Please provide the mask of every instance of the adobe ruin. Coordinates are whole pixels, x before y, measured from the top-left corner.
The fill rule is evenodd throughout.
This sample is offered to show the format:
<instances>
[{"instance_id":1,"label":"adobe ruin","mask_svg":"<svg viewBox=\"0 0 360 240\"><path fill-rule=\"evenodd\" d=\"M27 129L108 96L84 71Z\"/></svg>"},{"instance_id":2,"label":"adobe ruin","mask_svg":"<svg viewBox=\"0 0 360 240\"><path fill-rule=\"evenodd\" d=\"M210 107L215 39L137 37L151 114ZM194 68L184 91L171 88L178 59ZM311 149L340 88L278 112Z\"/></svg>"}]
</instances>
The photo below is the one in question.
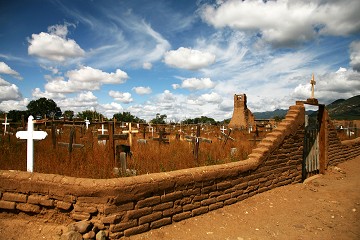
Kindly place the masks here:
<instances>
[{"instance_id":1,"label":"adobe ruin","mask_svg":"<svg viewBox=\"0 0 360 240\"><path fill-rule=\"evenodd\" d=\"M247 107L247 101L246 94L234 94L234 108L232 117L230 122L228 126L231 128L235 129L239 129L254 130L256 126L255 121L254 115L252 113Z\"/></svg>"}]
</instances>

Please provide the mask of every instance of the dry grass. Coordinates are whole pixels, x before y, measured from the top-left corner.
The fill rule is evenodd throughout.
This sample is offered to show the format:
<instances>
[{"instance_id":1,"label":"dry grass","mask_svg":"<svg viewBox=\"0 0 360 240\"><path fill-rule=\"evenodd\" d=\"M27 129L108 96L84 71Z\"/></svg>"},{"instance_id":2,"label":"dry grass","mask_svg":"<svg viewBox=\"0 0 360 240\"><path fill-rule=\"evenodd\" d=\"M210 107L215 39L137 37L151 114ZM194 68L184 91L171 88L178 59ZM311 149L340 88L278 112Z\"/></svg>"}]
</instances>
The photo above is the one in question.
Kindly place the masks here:
<instances>
[{"instance_id":1,"label":"dry grass","mask_svg":"<svg viewBox=\"0 0 360 240\"><path fill-rule=\"evenodd\" d=\"M213 131L208 131L207 135L203 131L200 136L205 136L212 139L212 143L201 142L197 160L193 154L193 143L182 140L175 140L175 129L170 136L170 144L159 144L159 142L149 139L150 134L147 134L147 144L141 144L135 141L143 135L139 133L133 138L133 145L131 149L133 153L132 157L127 159L127 168L136 170L137 175L149 173L162 172L195 167L202 166L219 164L246 159L255 145L253 141L248 140L252 138L249 134L238 131L230 135L237 140L233 141L229 140L225 145L223 140L219 140L216 135L220 133L219 129L214 127ZM70 154L67 147L58 145L54 149L50 131L46 139L34 142L34 171L44 173L58 174L76 177L97 178L109 178L116 177L113 172L116 162L111 160L111 151L108 144L104 145L97 142L97 133L90 130L82 134L78 127L75 142L84 144L83 148L75 148ZM7 135L0 138L0 169L9 169L26 171L26 141L16 139L14 135ZM69 142L69 128L66 128L63 134L57 136L57 142ZM236 154L231 155L231 148L237 148ZM127 141L121 140L115 144L127 144ZM92 129L97 129L95 125Z\"/></svg>"}]
</instances>

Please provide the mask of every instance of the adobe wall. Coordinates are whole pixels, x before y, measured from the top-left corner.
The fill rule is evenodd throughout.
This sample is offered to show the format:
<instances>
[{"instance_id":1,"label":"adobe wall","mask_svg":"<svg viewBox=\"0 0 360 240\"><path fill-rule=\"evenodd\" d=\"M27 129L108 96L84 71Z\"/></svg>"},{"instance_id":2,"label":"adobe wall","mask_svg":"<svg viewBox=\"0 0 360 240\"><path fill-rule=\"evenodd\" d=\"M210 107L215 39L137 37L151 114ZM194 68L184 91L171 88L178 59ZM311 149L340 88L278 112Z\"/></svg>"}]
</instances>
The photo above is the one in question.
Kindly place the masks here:
<instances>
[{"instance_id":1,"label":"adobe wall","mask_svg":"<svg viewBox=\"0 0 360 240\"><path fill-rule=\"evenodd\" d=\"M97 224L98 228L108 232L111 240L143 232L205 213L242 200L262 192L281 186L302 181L302 169L304 126L304 105L291 106L285 118L274 131L268 134L266 138L262 140L247 160L220 165L210 166L124 178L104 179L92 179L76 178L50 174L32 173L16 171L0 171L0 209L4 211L23 212L35 214L51 211L66 215L77 221L82 220L89 220Z\"/></svg>"},{"instance_id":2,"label":"adobe wall","mask_svg":"<svg viewBox=\"0 0 360 240\"><path fill-rule=\"evenodd\" d=\"M332 122L329 122L328 125L329 132L328 133L328 164L331 165L336 165L347 160L354 158L360 155L360 138L354 139L352 140L340 141L337 135L337 133L335 127Z\"/></svg>"}]
</instances>

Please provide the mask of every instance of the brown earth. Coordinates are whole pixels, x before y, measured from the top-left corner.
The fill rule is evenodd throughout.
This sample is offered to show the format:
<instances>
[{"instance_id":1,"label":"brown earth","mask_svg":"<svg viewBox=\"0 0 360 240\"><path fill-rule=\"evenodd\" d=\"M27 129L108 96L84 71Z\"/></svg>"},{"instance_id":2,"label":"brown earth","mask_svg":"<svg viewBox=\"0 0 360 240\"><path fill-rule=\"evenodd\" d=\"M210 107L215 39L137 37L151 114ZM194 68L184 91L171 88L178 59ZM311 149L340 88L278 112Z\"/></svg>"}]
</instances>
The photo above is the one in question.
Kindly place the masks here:
<instances>
[{"instance_id":1,"label":"brown earth","mask_svg":"<svg viewBox=\"0 0 360 240\"><path fill-rule=\"evenodd\" d=\"M241 202L186 220L141 234L125 238L130 240L153 239L217 239L231 240L256 239L360 239L360 156L352 160L340 164L336 167L330 167L324 175L318 175L309 179L304 183L285 186L263 193L254 196ZM17 215L6 213L0 213L0 239L11 239L15 240L30 239L59 239L62 232L66 230L66 224L55 216L50 214L35 217L23 214Z\"/></svg>"}]
</instances>

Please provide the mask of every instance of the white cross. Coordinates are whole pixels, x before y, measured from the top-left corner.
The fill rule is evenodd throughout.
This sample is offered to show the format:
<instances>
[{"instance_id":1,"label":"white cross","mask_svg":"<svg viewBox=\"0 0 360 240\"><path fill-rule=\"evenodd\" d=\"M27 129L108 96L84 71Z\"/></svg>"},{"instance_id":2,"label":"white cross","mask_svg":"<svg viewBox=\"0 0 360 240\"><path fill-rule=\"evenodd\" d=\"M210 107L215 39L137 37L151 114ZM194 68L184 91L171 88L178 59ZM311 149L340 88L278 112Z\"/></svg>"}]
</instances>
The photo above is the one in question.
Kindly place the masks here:
<instances>
[{"instance_id":1,"label":"white cross","mask_svg":"<svg viewBox=\"0 0 360 240\"><path fill-rule=\"evenodd\" d=\"M132 130L131 123L131 122L128 124L129 128L128 130L122 131L122 133L128 133L129 135L129 145L132 146L132 133L138 133L138 130Z\"/></svg>"},{"instance_id":2,"label":"white cross","mask_svg":"<svg viewBox=\"0 0 360 240\"><path fill-rule=\"evenodd\" d=\"M87 130L88 128L88 124L89 126L90 122L86 117L85 123L86 127Z\"/></svg>"},{"instance_id":3,"label":"white cross","mask_svg":"<svg viewBox=\"0 0 360 240\"><path fill-rule=\"evenodd\" d=\"M105 131L109 131L108 130L104 128L104 124L102 124L102 128L97 130L102 132L100 133L103 134L104 134Z\"/></svg>"},{"instance_id":4,"label":"white cross","mask_svg":"<svg viewBox=\"0 0 360 240\"><path fill-rule=\"evenodd\" d=\"M223 125L221 129L220 127L221 132L224 133L225 133L225 130L227 130Z\"/></svg>"},{"instance_id":5,"label":"white cross","mask_svg":"<svg viewBox=\"0 0 360 240\"><path fill-rule=\"evenodd\" d=\"M1 124L4 125L4 136L7 132L7 126L11 125L7 122L7 116L5 113L5 122Z\"/></svg>"},{"instance_id":6,"label":"white cross","mask_svg":"<svg viewBox=\"0 0 360 240\"><path fill-rule=\"evenodd\" d=\"M102 128L97 130L102 132L101 133L103 136L106 130L107 132L108 130L104 128L104 124L102 124ZM106 140L101 140L97 142L100 143L104 145L106 144Z\"/></svg>"},{"instance_id":7,"label":"white cross","mask_svg":"<svg viewBox=\"0 0 360 240\"><path fill-rule=\"evenodd\" d=\"M29 172L33 172L33 155L34 157L33 148L33 140L41 140L45 138L46 138L47 134L45 131L34 131L33 116L30 115L28 118L28 124L27 131L20 131L16 133L16 137L22 139L27 139L27 171Z\"/></svg>"}]
</instances>

